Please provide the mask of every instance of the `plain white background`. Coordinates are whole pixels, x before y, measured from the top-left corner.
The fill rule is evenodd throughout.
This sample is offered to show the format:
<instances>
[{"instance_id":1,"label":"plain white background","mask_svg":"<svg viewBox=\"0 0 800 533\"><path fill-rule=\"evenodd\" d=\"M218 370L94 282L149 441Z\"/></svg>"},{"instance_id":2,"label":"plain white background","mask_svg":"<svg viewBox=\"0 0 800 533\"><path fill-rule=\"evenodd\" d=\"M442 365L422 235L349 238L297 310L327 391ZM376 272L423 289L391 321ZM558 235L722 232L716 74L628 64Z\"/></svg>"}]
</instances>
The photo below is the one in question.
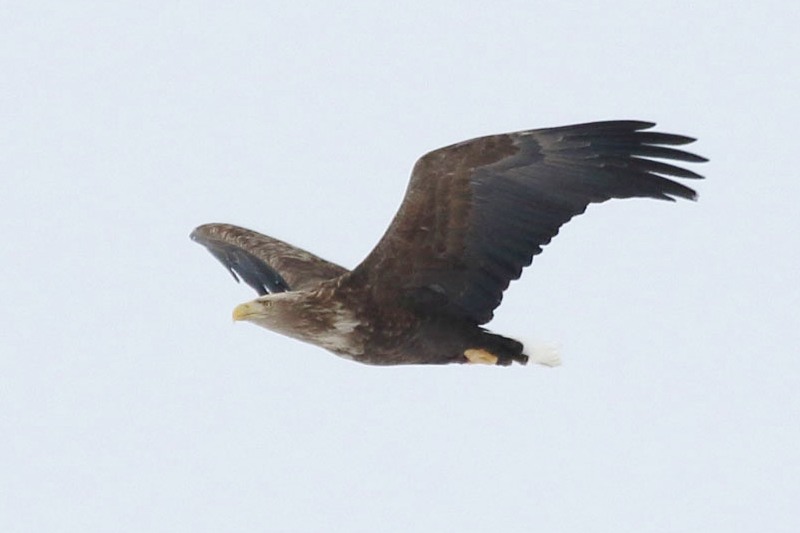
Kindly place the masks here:
<instances>
[{"instance_id":1,"label":"plain white background","mask_svg":"<svg viewBox=\"0 0 800 533\"><path fill-rule=\"evenodd\" d=\"M0 9L0 220L3 273L0 284L0 531L27 531L398 531L648 531L797 531L800 526L800 399L798 254L798 9L794 2L421 2L345 4L294 2L11 2ZM507 335L560 344L565 363L559 369L462 367L370 368L246 324L231 326L230 309L253 296L187 236L195 225L215 221L237 223L278 237L352 268L376 243L399 204L414 160L427 150L483 134L615 118L657 120L660 130L697 136L692 149L708 157L698 202L624 201L596 206L570 224L511 288L490 329Z\"/></svg>"}]
</instances>

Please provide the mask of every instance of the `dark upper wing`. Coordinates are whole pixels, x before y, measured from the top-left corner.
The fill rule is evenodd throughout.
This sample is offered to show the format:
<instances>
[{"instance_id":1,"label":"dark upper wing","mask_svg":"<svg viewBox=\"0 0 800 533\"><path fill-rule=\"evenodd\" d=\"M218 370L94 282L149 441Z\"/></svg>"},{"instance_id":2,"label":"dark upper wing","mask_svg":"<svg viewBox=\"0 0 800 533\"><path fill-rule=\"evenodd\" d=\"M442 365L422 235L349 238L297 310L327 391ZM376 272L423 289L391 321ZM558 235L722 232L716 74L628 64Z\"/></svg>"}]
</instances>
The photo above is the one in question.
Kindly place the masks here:
<instances>
[{"instance_id":1,"label":"dark upper wing","mask_svg":"<svg viewBox=\"0 0 800 533\"><path fill-rule=\"evenodd\" d=\"M690 137L645 131L655 124L636 121L608 121L482 137L427 153L416 164L402 205L384 236L366 259L354 270L352 280L371 285L376 294L397 295L397 289L426 301L437 301L450 312L482 324L489 321L506 288L557 233L560 226L584 211L588 205L614 198L647 197L669 200L697 197L693 190L663 175L700 179L698 174L651 158L701 162L706 159L668 146L692 143Z\"/></svg>"},{"instance_id":2,"label":"dark upper wing","mask_svg":"<svg viewBox=\"0 0 800 533\"><path fill-rule=\"evenodd\" d=\"M306 251L284 242L247 229L227 224L206 224L195 229L190 235L191 239L205 246L231 273L236 281L240 278L257 291L259 295L292 290L303 290L326 280L338 277L348 271L344 268L324 260Z\"/></svg>"}]
</instances>

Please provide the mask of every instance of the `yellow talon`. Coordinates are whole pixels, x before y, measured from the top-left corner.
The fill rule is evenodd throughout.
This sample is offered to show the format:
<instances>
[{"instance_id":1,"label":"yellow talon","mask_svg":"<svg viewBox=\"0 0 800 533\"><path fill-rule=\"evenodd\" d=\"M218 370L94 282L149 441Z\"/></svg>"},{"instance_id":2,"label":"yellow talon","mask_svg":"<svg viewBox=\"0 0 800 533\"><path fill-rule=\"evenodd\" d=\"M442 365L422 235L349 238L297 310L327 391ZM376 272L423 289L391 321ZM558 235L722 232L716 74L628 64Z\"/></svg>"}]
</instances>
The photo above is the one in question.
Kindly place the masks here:
<instances>
[{"instance_id":1,"label":"yellow talon","mask_svg":"<svg viewBox=\"0 0 800 533\"><path fill-rule=\"evenodd\" d=\"M483 364L496 365L498 361L498 357L491 353L483 349L468 349L463 353L471 364Z\"/></svg>"}]
</instances>

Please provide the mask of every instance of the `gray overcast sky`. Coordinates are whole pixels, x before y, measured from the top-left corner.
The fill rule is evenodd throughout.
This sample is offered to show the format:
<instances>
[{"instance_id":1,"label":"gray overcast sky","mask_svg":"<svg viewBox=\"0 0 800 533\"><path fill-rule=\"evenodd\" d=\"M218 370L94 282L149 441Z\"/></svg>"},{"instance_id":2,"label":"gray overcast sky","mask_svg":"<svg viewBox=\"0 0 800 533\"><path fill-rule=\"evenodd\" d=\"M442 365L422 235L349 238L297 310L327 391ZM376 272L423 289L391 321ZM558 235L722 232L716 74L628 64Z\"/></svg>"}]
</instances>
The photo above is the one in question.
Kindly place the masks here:
<instances>
[{"instance_id":1,"label":"gray overcast sky","mask_svg":"<svg viewBox=\"0 0 800 533\"><path fill-rule=\"evenodd\" d=\"M0 323L0 531L27 531L341 531L581 532L594 531L797 531L800 527L800 406L797 139L800 47L797 2L427 2L353 4L314 2L4 2L0 15L0 226L3 230ZM484 134L613 118L657 120L660 130L699 137L692 149L708 157L698 202L623 201L596 206L568 225L511 289L490 328L506 335L560 344L565 364L554 370L538 367L367 368L247 324L231 326L230 309L253 296L187 236L193 226L212 221L234 222L286 240L352 267L374 246L396 210L415 159L429 149Z\"/></svg>"}]
</instances>

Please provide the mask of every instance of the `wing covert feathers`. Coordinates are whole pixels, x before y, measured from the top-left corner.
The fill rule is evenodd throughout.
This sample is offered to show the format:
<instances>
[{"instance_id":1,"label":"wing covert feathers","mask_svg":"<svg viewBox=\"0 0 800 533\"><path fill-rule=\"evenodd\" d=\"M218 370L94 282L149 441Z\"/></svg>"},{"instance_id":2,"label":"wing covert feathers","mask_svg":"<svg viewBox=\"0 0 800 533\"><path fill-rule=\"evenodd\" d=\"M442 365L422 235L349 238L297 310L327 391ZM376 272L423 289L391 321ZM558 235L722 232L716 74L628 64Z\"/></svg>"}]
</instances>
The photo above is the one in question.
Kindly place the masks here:
<instances>
[{"instance_id":1,"label":"wing covert feathers","mask_svg":"<svg viewBox=\"0 0 800 533\"><path fill-rule=\"evenodd\" d=\"M229 224L205 224L195 229L191 234L191 239L206 247L229 271L237 281L242 280L256 290L260 295L291 290L302 290L318 284L323 281L337 277L347 272L345 268L322 259L313 254L284 242L250 230Z\"/></svg>"}]
</instances>

